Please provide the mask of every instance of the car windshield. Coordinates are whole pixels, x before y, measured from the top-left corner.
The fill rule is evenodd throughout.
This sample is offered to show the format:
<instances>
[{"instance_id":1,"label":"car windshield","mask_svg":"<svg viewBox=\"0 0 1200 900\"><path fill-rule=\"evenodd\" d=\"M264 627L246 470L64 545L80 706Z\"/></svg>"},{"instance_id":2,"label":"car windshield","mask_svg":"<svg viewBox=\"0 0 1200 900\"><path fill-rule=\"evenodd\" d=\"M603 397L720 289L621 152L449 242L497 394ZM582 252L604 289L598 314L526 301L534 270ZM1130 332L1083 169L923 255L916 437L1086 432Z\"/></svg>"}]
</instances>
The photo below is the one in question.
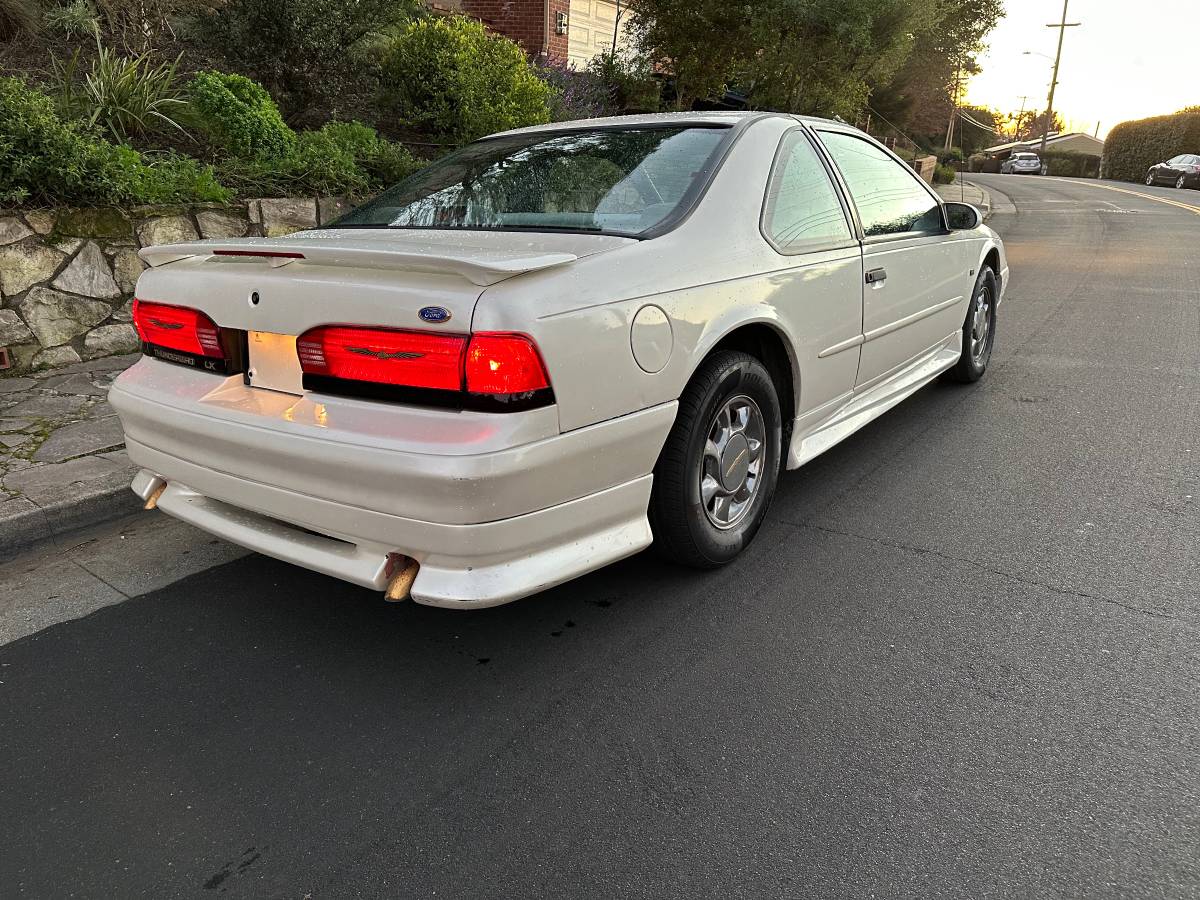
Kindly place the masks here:
<instances>
[{"instance_id":1,"label":"car windshield","mask_svg":"<svg viewBox=\"0 0 1200 900\"><path fill-rule=\"evenodd\" d=\"M727 131L724 127L681 126L611 128L552 133L533 132L479 141L439 160L333 223L329 227L365 227L579 231L637 236L659 224L699 191L713 165L716 148Z\"/></svg>"}]
</instances>

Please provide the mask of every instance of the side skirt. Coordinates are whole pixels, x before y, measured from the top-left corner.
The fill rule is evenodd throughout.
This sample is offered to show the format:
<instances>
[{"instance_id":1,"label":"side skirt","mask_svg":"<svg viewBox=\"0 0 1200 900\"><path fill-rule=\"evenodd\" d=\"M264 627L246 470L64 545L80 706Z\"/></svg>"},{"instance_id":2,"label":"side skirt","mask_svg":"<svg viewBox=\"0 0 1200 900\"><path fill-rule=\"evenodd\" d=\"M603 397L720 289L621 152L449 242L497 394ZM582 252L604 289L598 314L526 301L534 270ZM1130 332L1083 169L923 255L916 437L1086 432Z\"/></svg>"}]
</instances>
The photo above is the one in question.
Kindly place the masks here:
<instances>
[{"instance_id":1,"label":"side skirt","mask_svg":"<svg viewBox=\"0 0 1200 900\"><path fill-rule=\"evenodd\" d=\"M796 420L787 463L788 470L798 468L855 432L911 395L957 363L962 353L962 331L956 331L881 382L851 394L836 402L839 406L815 423L804 423L802 417Z\"/></svg>"}]
</instances>

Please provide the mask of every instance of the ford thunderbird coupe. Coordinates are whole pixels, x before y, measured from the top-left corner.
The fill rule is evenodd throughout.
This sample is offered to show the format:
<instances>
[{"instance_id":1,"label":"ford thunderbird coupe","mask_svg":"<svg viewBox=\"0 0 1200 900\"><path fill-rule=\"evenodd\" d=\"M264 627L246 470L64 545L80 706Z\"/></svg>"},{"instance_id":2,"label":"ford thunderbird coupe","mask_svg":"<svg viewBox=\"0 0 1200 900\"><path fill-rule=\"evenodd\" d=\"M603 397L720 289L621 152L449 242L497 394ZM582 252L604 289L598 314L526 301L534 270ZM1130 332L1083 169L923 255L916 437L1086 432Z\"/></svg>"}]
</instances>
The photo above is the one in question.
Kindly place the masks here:
<instances>
[{"instance_id":1,"label":"ford thunderbird coupe","mask_svg":"<svg viewBox=\"0 0 1200 900\"><path fill-rule=\"evenodd\" d=\"M146 248L133 312L145 356L118 379L110 393L139 472L132 486L147 504L249 549L400 598L458 610L491 606L532 594L653 546L686 566L715 567L732 561L760 529L782 471L800 467L940 375L959 382L977 381L988 366L1008 270L1002 242L970 205L942 202L905 163L874 139L842 123L774 113L689 113L577 121L498 133L451 153L329 225L282 238L204 241Z\"/></svg>"}]
</instances>

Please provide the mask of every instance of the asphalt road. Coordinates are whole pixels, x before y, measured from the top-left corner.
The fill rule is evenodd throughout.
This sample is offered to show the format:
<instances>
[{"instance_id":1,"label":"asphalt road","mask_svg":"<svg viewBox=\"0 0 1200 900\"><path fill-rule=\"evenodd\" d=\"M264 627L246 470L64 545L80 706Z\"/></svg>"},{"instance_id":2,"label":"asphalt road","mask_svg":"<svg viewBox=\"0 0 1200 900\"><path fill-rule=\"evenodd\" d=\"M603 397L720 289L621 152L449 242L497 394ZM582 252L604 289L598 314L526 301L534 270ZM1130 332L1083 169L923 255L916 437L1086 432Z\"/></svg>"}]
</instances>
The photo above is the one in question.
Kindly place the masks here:
<instances>
[{"instance_id":1,"label":"asphalt road","mask_svg":"<svg viewBox=\"0 0 1200 900\"><path fill-rule=\"evenodd\" d=\"M767 526L740 561L714 574L676 570L644 555L508 608L465 614L382 602L373 594L253 555L211 565L206 539L161 538L143 524L95 539L138 552L111 577L172 579L184 558L210 560L182 581L53 625L0 647L0 894L15 897L794 897L1194 897L1200 894L1200 515L1200 213L1089 183L985 175L1014 271L989 375L973 388L935 384L784 481ZM1200 192L1120 187L1200 206ZM64 610L78 597L23 573Z\"/></svg>"}]
</instances>

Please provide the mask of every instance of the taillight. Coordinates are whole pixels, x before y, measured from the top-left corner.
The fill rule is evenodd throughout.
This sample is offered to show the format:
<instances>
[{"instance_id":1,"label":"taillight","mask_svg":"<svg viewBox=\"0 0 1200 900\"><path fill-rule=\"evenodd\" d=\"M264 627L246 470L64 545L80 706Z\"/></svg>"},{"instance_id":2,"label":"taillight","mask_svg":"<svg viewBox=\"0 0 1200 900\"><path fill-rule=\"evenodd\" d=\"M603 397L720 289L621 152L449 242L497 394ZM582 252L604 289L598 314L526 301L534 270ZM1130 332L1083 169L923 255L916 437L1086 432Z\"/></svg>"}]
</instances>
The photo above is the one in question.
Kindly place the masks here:
<instances>
[{"instance_id":1,"label":"taillight","mask_svg":"<svg viewBox=\"0 0 1200 900\"><path fill-rule=\"evenodd\" d=\"M297 340L297 352L304 373L341 379L421 388L461 390L461 359L467 340L465 336L383 329L369 329L344 326L321 326L307 332Z\"/></svg>"},{"instance_id":2,"label":"taillight","mask_svg":"<svg viewBox=\"0 0 1200 900\"><path fill-rule=\"evenodd\" d=\"M133 319L141 340L146 343L158 347L213 359L224 359L219 330L213 321L202 312L189 308L150 302L135 299L133 305Z\"/></svg>"},{"instance_id":3,"label":"taillight","mask_svg":"<svg viewBox=\"0 0 1200 900\"><path fill-rule=\"evenodd\" d=\"M297 352L307 388L327 392L491 408L517 409L553 402L549 379L536 345L526 334L482 332L469 335L336 325L314 327L297 339ZM419 391L419 396L404 392L408 389Z\"/></svg>"},{"instance_id":4,"label":"taillight","mask_svg":"<svg viewBox=\"0 0 1200 900\"><path fill-rule=\"evenodd\" d=\"M492 395L519 395L549 388L549 380L537 348L529 337L520 334L480 332L472 335L467 351L465 369L466 391L473 393Z\"/></svg>"}]
</instances>

